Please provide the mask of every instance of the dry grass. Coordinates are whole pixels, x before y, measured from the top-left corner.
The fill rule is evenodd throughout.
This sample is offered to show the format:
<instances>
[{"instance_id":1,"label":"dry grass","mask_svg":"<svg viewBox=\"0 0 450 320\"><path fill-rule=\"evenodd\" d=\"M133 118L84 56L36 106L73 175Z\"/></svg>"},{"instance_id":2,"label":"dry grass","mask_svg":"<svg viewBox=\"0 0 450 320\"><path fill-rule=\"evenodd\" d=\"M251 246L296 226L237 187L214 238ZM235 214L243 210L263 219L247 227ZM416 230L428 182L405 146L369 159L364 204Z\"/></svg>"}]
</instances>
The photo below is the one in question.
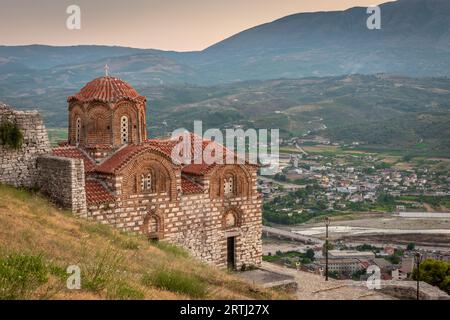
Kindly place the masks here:
<instances>
[{"instance_id":1,"label":"dry grass","mask_svg":"<svg viewBox=\"0 0 450 320\"><path fill-rule=\"evenodd\" d=\"M14 298L23 299L198 299L277 299L290 297L275 291L270 291L248 284L225 272L206 265L189 257L183 249L165 243L151 244L144 237L122 233L117 230L95 222L76 218L69 213L56 208L40 195L0 185L0 264L3 263L5 276L0 273L0 281L8 282L14 288L15 283L11 282L15 275L27 270L17 270L17 264L12 264L8 261L15 256L25 260L42 259L44 264L39 272L44 272L38 276L46 281L39 282L32 288L26 288ZM67 290L66 285L67 275L65 271L69 265L78 265L81 270L81 290ZM29 278L35 276L35 268L30 268Z\"/></svg>"}]
</instances>

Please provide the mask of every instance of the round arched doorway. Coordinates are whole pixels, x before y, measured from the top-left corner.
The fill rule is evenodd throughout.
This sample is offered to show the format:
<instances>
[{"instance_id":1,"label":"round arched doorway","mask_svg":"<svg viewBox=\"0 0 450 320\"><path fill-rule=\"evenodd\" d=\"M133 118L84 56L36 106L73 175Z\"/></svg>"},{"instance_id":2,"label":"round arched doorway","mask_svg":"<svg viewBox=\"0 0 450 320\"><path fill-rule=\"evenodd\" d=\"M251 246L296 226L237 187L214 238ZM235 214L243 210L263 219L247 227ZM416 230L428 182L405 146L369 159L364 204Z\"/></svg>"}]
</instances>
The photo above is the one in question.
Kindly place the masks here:
<instances>
[{"instance_id":1,"label":"round arched doorway","mask_svg":"<svg viewBox=\"0 0 450 320\"><path fill-rule=\"evenodd\" d=\"M156 241L162 239L162 222L161 218L157 215L153 213L151 213L145 218L143 226L143 231L147 236L150 240L152 240Z\"/></svg>"}]
</instances>

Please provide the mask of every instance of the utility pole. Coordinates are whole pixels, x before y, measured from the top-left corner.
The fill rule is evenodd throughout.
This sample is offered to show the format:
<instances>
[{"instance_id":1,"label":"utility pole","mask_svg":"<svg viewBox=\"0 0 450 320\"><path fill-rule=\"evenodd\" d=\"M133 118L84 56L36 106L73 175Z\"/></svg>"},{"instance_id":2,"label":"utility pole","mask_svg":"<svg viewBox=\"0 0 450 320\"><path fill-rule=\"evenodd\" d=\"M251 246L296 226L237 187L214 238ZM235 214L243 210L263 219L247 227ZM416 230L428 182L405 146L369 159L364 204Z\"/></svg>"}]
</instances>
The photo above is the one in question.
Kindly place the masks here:
<instances>
[{"instance_id":1,"label":"utility pole","mask_svg":"<svg viewBox=\"0 0 450 320\"><path fill-rule=\"evenodd\" d=\"M420 300L420 269L421 257L422 259L420 252L416 252L415 255L415 259L417 272L416 277L416 287L417 285L416 292L417 296L416 297L417 300Z\"/></svg>"},{"instance_id":2,"label":"utility pole","mask_svg":"<svg viewBox=\"0 0 450 320\"><path fill-rule=\"evenodd\" d=\"M326 254L325 261L326 264L325 269L325 281L328 281L328 275L329 271L328 266L328 259L329 241L328 229L330 222L330 221L329 217L326 217L325 219L326 233L325 250L325 256Z\"/></svg>"}]
</instances>

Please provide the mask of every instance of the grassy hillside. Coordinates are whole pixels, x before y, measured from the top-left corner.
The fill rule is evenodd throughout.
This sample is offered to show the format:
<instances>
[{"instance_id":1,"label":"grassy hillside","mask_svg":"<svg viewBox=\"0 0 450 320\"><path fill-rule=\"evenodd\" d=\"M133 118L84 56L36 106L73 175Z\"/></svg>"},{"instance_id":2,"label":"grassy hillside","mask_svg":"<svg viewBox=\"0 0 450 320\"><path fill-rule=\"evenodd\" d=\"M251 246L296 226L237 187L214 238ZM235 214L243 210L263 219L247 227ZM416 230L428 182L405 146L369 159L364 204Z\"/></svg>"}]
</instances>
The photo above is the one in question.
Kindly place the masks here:
<instances>
[{"instance_id":1,"label":"grassy hillside","mask_svg":"<svg viewBox=\"0 0 450 320\"><path fill-rule=\"evenodd\" d=\"M57 209L44 198L37 194L0 185L0 289L0 299L268 299L287 298L284 295L244 283L232 275L201 263L189 257L185 251L177 247L163 243L149 243L144 237L125 234L114 229L94 222L75 218L69 213ZM67 275L66 270L69 265L78 265L81 270L81 290L67 290L66 285Z\"/></svg>"}]
</instances>

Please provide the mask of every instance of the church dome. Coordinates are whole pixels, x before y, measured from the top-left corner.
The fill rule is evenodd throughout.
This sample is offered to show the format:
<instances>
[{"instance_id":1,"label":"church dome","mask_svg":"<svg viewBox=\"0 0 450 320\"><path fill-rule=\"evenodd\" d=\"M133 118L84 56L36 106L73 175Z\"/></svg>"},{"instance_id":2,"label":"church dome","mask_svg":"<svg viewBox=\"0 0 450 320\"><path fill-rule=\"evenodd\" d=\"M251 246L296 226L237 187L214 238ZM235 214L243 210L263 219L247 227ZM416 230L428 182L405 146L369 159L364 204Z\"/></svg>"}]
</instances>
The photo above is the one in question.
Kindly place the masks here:
<instances>
[{"instance_id":1,"label":"church dome","mask_svg":"<svg viewBox=\"0 0 450 320\"><path fill-rule=\"evenodd\" d=\"M147 99L142 96L128 83L118 78L109 76L103 76L95 79L86 84L78 93L68 98L68 102L72 101L89 102L97 101L104 102L110 102L114 103L124 99L135 101L144 101Z\"/></svg>"}]
</instances>

